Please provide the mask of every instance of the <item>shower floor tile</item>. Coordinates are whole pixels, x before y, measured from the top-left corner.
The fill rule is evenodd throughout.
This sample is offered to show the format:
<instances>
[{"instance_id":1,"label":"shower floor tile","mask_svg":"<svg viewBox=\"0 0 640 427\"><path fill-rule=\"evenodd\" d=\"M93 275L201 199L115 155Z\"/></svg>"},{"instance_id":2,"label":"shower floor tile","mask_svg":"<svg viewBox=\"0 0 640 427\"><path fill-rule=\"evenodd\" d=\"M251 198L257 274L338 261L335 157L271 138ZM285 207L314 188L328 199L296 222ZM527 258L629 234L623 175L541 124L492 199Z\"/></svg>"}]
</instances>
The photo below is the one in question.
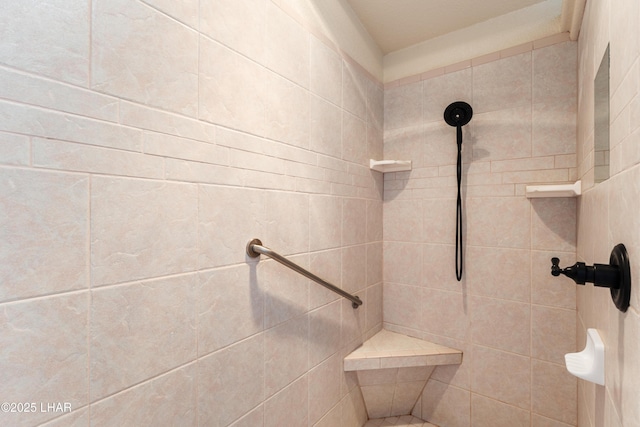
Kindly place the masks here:
<instances>
[{"instance_id":1,"label":"shower floor tile","mask_svg":"<svg viewBox=\"0 0 640 427\"><path fill-rule=\"evenodd\" d=\"M409 415L405 415L403 416L399 416L383 418L373 419L368 420L363 427L389 427L393 426L398 427L439 427L434 424L432 424L416 417Z\"/></svg>"}]
</instances>

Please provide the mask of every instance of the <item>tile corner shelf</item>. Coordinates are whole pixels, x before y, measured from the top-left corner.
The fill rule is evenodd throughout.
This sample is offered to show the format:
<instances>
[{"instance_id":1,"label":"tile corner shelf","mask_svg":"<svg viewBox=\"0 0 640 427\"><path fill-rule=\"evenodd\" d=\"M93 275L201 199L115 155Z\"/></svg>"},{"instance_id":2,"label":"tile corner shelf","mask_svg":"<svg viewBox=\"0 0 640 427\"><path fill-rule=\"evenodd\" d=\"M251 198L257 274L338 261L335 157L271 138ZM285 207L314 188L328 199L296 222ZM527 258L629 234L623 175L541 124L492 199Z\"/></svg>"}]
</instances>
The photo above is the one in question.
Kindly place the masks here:
<instances>
[{"instance_id":1,"label":"tile corner shelf","mask_svg":"<svg viewBox=\"0 0 640 427\"><path fill-rule=\"evenodd\" d=\"M382 160L378 161L376 160L370 159L370 169L382 172L394 172L409 171L413 168L410 160Z\"/></svg>"},{"instance_id":2,"label":"tile corner shelf","mask_svg":"<svg viewBox=\"0 0 640 427\"><path fill-rule=\"evenodd\" d=\"M383 329L344 358L344 371L373 370L406 367L431 366L453 364L460 364L462 360L462 351Z\"/></svg>"},{"instance_id":3,"label":"tile corner shelf","mask_svg":"<svg viewBox=\"0 0 640 427\"><path fill-rule=\"evenodd\" d=\"M397 416L411 413L435 367L439 365L461 364L462 360L462 351L383 329L366 341L358 348L344 358L344 371L355 371L369 419L374 419L383 416ZM380 396L393 396L393 399L381 399Z\"/></svg>"},{"instance_id":4,"label":"tile corner shelf","mask_svg":"<svg viewBox=\"0 0 640 427\"><path fill-rule=\"evenodd\" d=\"M526 198L548 198L571 197L576 197L581 195L581 181L578 181L573 184L538 185L533 186L527 185L525 191Z\"/></svg>"}]
</instances>

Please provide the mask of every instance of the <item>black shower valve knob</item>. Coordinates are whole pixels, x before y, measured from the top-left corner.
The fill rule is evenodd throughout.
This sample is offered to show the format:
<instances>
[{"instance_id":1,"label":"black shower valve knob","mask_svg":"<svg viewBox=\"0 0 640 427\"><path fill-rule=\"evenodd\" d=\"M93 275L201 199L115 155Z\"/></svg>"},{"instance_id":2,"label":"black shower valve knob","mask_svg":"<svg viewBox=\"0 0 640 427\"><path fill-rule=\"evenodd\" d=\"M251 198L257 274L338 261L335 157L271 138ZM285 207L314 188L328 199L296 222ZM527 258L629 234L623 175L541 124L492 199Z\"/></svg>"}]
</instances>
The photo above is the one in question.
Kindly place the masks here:
<instances>
[{"instance_id":1,"label":"black shower valve knob","mask_svg":"<svg viewBox=\"0 0 640 427\"><path fill-rule=\"evenodd\" d=\"M596 264L589 266L582 262L577 262L573 265L563 269L559 267L560 258L554 257L551 260L551 273L554 277L562 274L574 280L576 284L583 285L588 282L600 287L615 288L619 288L619 279L620 275L618 266L602 264Z\"/></svg>"},{"instance_id":2,"label":"black shower valve knob","mask_svg":"<svg viewBox=\"0 0 640 427\"><path fill-rule=\"evenodd\" d=\"M581 262L577 262L572 266L563 269L559 266L560 260L556 257L551 258L551 273L554 277L562 274L574 280L576 284L583 285L587 282L593 283L596 286L609 288L612 299L616 307L622 312L626 312L630 304L631 284L631 278L629 257L624 244L620 243L613 248L610 255L609 264L596 264L589 266Z\"/></svg>"}]
</instances>

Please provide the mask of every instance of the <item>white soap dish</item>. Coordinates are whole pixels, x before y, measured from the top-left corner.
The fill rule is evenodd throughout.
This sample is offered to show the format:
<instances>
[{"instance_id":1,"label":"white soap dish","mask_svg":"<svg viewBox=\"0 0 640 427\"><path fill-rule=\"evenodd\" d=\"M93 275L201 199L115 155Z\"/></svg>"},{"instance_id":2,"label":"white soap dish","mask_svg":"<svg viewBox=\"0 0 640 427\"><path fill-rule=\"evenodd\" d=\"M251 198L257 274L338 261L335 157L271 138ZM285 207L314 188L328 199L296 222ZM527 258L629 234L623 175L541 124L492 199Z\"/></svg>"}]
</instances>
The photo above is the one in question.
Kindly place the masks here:
<instances>
[{"instance_id":1,"label":"white soap dish","mask_svg":"<svg viewBox=\"0 0 640 427\"><path fill-rule=\"evenodd\" d=\"M525 188L525 194L527 198L546 198L569 197L576 197L581 195L581 181L578 181L573 184L540 185L532 186L528 184Z\"/></svg>"},{"instance_id":2,"label":"white soap dish","mask_svg":"<svg viewBox=\"0 0 640 427\"><path fill-rule=\"evenodd\" d=\"M604 362L604 345L596 329L588 328L587 335L586 346L584 350L578 353L570 353L565 355L565 359L567 370L573 375L579 378L601 385L605 385Z\"/></svg>"},{"instance_id":3,"label":"white soap dish","mask_svg":"<svg viewBox=\"0 0 640 427\"><path fill-rule=\"evenodd\" d=\"M378 161L376 160L370 159L370 169L385 173L390 172L395 172L410 171L412 168L412 162L409 160L382 160Z\"/></svg>"}]
</instances>

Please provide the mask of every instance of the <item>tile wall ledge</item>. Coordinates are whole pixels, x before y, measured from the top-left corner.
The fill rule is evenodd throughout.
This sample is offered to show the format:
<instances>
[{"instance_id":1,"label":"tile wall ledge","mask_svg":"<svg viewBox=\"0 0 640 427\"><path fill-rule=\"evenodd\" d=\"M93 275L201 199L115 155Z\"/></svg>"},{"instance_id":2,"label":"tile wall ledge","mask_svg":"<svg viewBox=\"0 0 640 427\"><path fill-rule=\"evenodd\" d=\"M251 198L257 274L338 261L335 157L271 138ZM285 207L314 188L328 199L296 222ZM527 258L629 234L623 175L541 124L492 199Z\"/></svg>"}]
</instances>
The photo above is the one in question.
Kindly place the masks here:
<instances>
[{"instance_id":1,"label":"tile wall ledge","mask_svg":"<svg viewBox=\"0 0 640 427\"><path fill-rule=\"evenodd\" d=\"M462 360L462 351L383 329L365 342L358 348L344 358L344 371L351 371L409 367L460 364Z\"/></svg>"}]
</instances>

